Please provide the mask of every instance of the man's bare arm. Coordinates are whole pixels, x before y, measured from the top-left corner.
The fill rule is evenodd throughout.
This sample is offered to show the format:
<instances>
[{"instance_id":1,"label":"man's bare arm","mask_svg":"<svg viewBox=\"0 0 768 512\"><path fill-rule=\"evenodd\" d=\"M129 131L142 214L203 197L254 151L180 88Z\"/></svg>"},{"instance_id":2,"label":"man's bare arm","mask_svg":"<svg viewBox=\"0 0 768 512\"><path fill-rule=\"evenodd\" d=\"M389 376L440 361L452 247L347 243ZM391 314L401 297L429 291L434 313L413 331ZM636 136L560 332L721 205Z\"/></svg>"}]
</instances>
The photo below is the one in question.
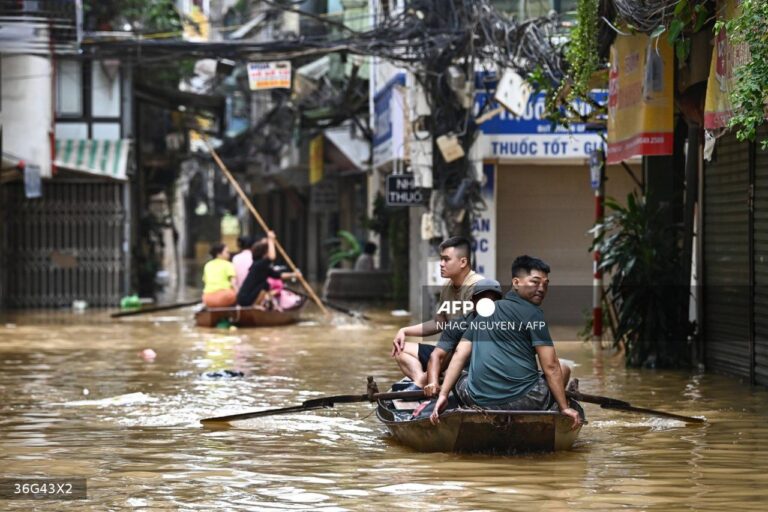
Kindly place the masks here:
<instances>
[{"instance_id":1,"label":"man's bare arm","mask_svg":"<svg viewBox=\"0 0 768 512\"><path fill-rule=\"evenodd\" d=\"M436 322L433 320L429 320L429 321L414 325L406 327L401 329L406 336L417 337L425 337L440 333L442 329L438 329Z\"/></svg>"},{"instance_id":2,"label":"man's bare arm","mask_svg":"<svg viewBox=\"0 0 768 512\"><path fill-rule=\"evenodd\" d=\"M433 335L442 331L438 328L434 320L430 320L426 322L402 328L398 331L393 341L393 348L392 355L394 356L402 352L405 345L405 338L409 336L414 337L424 337Z\"/></svg>"},{"instance_id":3,"label":"man's bare arm","mask_svg":"<svg viewBox=\"0 0 768 512\"><path fill-rule=\"evenodd\" d=\"M433 412L429 420L434 424L439 423L439 415L442 410L447 405L448 395L460 376L466 362L469 358L471 354L472 342L466 339L462 339L455 350L450 364L446 372L443 384Z\"/></svg>"},{"instance_id":4,"label":"man's bare arm","mask_svg":"<svg viewBox=\"0 0 768 512\"><path fill-rule=\"evenodd\" d=\"M440 389L439 378L440 370L447 354L447 352L441 348L436 347L430 356L427 368L427 384L424 390L426 395L430 397L436 395Z\"/></svg>"},{"instance_id":5,"label":"man's bare arm","mask_svg":"<svg viewBox=\"0 0 768 512\"><path fill-rule=\"evenodd\" d=\"M451 363L446 371L440 395L444 395L447 399L448 394L456 383L465 365L471 354L472 342L466 339L462 339L458 345L451 360Z\"/></svg>"},{"instance_id":6,"label":"man's bare arm","mask_svg":"<svg viewBox=\"0 0 768 512\"><path fill-rule=\"evenodd\" d=\"M560 363L553 346L535 346L536 350L542 370L544 374L549 388L561 412L573 418L574 422L573 427L577 427L581 422L578 412L570 408L567 402Z\"/></svg>"}]
</instances>

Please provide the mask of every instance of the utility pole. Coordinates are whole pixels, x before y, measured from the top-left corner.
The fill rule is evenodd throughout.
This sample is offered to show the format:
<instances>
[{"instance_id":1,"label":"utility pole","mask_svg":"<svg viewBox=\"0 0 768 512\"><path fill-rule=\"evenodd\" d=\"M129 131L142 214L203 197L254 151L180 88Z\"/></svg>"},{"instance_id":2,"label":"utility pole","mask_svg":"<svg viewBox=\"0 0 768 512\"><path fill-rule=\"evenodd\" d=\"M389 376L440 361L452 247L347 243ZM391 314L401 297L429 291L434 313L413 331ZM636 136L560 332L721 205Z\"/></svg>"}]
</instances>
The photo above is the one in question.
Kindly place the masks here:
<instances>
[{"instance_id":1,"label":"utility pole","mask_svg":"<svg viewBox=\"0 0 768 512\"><path fill-rule=\"evenodd\" d=\"M604 220L604 197L605 193L604 184L605 157L602 148L591 152L589 161L591 186L594 190L595 204L595 224L594 235L595 241L601 236L603 231L602 224ZM597 344L602 343L603 331L602 321L603 317L602 305L603 293L603 274L600 268L601 257L600 250L596 247L593 253L593 326L592 335L593 341Z\"/></svg>"}]
</instances>

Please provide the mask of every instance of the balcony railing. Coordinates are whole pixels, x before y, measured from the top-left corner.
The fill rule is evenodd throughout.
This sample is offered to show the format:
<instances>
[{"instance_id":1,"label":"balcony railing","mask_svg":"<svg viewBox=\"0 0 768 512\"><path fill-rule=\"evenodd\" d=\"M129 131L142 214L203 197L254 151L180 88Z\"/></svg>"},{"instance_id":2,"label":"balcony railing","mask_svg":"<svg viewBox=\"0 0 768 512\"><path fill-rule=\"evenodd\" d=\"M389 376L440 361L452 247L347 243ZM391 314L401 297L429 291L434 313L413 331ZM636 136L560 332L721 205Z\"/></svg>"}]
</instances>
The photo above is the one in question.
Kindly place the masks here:
<instances>
[{"instance_id":1,"label":"balcony railing","mask_svg":"<svg viewBox=\"0 0 768 512\"><path fill-rule=\"evenodd\" d=\"M0 53L24 53L31 54L70 53L76 51L78 39L78 3L74 0L0 0Z\"/></svg>"}]
</instances>

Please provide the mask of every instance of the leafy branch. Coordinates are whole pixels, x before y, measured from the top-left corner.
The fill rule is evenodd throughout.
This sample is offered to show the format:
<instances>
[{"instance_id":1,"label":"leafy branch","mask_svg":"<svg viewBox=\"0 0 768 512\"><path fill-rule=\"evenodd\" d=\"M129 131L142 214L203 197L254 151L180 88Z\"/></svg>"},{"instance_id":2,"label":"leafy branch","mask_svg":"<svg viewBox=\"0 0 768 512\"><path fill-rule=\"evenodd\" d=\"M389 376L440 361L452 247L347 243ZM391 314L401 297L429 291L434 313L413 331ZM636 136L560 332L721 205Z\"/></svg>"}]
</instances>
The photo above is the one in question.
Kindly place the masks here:
<instances>
[{"instance_id":1,"label":"leafy branch","mask_svg":"<svg viewBox=\"0 0 768 512\"><path fill-rule=\"evenodd\" d=\"M568 96L570 101L579 98L587 98L590 91L590 84L593 74L598 71L599 66L598 33L598 16L599 0L583 0L578 3L576 15L577 23L571 34L571 39L565 53L566 58L570 65L569 77L571 81L571 89Z\"/></svg>"},{"instance_id":2,"label":"leafy branch","mask_svg":"<svg viewBox=\"0 0 768 512\"><path fill-rule=\"evenodd\" d=\"M730 97L733 108L733 114L728 124L728 128L735 128L738 140L754 140L757 134L757 129L765 122L767 113L766 106L768 99L768 38L765 31L765 24L768 19L768 3L763 0L743 0L740 13L728 22L718 22L715 28L716 32L724 28L728 34L733 46L743 45L749 51L734 67L734 86L730 93ZM768 139L762 141L762 147L768 150Z\"/></svg>"}]
</instances>

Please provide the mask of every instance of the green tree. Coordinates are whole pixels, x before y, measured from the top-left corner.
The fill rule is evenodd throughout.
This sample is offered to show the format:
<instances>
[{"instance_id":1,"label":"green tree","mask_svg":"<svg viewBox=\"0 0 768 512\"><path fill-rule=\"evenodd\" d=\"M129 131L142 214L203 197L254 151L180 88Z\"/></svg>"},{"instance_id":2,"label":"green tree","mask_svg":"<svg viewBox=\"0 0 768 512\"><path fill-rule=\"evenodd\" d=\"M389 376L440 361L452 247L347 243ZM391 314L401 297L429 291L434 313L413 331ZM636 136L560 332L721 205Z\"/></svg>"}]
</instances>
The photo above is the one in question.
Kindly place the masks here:
<instances>
[{"instance_id":1,"label":"green tree","mask_svg":"<svg viewBox=\"0 0 768 512\"><path fill-rule=\"evenodd\" d=\"M749 57L734 69L734 87L729 96L733 106L733 115L729 122L729 128L736 128L736 134L739 140L755 140L758 128L766 121L768 97L768 38L766 34L766 24L768 24L768 3L764 0L742 0L740 14L725 23L719 22L714 30L719 31L724 27L734 45L743 45L749 50ZM768 138L762 142L763 148L768 149Z\"/></svg>"}]
</instances>

